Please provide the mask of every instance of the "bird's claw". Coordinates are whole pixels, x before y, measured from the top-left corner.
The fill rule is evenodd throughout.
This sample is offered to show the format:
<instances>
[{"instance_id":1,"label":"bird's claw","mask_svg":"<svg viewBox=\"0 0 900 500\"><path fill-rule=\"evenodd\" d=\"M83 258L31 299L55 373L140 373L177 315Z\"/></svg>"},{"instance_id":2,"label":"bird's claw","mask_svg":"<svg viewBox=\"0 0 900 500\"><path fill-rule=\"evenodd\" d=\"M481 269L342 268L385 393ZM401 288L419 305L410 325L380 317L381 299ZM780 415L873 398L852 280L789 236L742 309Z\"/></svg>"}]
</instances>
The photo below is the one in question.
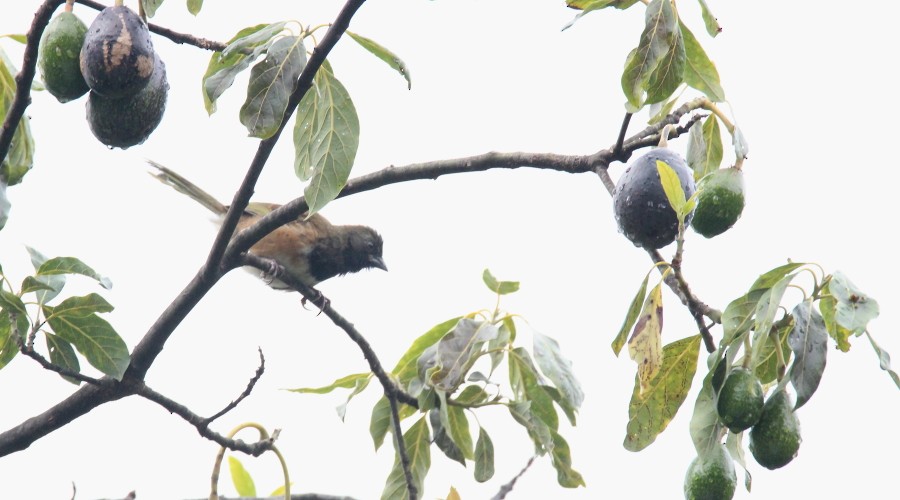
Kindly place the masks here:
<instances>
[{"instance_id":1,"label":"bird's claw","mask_svg":"<svg viewBox=\"0 0 900 500\"><path fill-rule=\"evenodd\" d=\"M319 308L319 313L318 311L317 316L321 314L326 307L330 306L330 300L326 297L319 290L311 289L315 294L315 296L309 298L305 297L305 296L301 298L301 305L303 308L308 310L306 307L306 303L309 302Z\"/></svg>"}]
</instances>

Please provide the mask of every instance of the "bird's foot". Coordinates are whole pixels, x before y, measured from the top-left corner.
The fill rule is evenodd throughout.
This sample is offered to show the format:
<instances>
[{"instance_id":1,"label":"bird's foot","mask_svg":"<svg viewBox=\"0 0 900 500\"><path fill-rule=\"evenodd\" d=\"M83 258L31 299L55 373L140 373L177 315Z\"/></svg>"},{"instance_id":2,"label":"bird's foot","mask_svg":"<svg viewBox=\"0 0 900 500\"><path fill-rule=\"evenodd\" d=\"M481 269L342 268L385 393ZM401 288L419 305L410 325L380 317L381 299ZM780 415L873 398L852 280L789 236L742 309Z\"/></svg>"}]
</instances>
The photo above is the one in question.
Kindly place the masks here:
<instances>
[{"instance_id":1,"label":"bird's foot","mask_svg":"<svg viewBox=\"0 0 900 500\"><path fill-rule=\"evenodd\" d=\"M301 306L306 310L306 303L309 302L311 303L319 309L317 316L321 314L326 307L330 306L330 300L326 297L319 291L314 288L311 288L315 295L308 298L304 296L301 300Z\"/></svg>"}]
</instances>

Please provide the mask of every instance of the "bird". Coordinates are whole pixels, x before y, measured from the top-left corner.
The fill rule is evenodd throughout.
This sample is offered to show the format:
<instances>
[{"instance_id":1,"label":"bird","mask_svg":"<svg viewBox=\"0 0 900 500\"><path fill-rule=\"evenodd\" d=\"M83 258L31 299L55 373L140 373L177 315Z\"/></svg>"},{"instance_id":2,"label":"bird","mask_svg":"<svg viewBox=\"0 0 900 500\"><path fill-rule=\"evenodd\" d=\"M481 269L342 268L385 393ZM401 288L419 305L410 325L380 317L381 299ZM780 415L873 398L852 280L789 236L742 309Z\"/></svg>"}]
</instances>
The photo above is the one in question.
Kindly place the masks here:
<instances>
[{"instance_id":1,"label":"bird","mask_svg":"<svg viewBox=\"0 0 900 500\"><path fill-rule=\"evenodd\" d=\"M255 243L248 251L252 255L275 262L295 279L310 287L330 278L373 268L388 271L383 258L383 239L373 228L362 225L338 225L330 223L325 217L317 213L310 216L305 212L296 219L278 228ZM155 169L154 177L204 206L218 217L216 223L221 224L228 207L190 181L168 168L152 160L148 160L149 165ZM281 206L274 203L250 202L238 221L235 234ZM271 288L283 290L292 288L281 280L271 277L270 273L261 272Z\"/></svg>"}]
</instances>

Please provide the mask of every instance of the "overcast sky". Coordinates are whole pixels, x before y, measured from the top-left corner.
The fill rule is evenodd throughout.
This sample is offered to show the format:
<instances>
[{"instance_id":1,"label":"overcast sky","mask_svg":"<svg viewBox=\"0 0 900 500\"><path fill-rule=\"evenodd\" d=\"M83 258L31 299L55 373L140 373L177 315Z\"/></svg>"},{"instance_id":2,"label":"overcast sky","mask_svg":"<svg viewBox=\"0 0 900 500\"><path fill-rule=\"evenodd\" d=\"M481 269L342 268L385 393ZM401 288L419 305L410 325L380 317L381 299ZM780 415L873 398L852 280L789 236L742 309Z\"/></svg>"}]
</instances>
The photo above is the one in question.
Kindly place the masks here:
<instances>
[{"instance_id":1,"label":"overcast sky","mask_svg":"<svg viewBox=\"0 0 900 500\"><path fill-rule=\"evenodd\" d=\"M502 279L521 280L521 292L503 299L502 307L524 316L523 341L531 328L558 339L587 393L577 428L561 427L588 488L562 491L546 456L522 478L511 498L678 498L694 450L687 430L693 402L705 370L702 363L685 406L654 444L638 454L622 449L635 365L625 356L614 358L609 346L651 261L617 232L609 198L596 176L514 170L463 175L393 186L337 201L322 212L334 222L370 224L383 234L388 272L370 271L326 282L319 287L368 338L386 366L392 366L414 338L447 318L493 306L494 298L480 282L485 266ZM680 13L716 63L734 113L752 148L745 169L749 202L743 217L729 233L710 241L689 233L684 270L697 296L718 309L745 292L756 276L788 260L820 263L829 273L839 269L881 304L881 316L870 325L876 340L900 362L896 253L898 164L892 155L899 107L892 97L897 3L869 2L866 8L811 8L809 2L711 2L724 30L715 40L705 36L695 2L679 2ZM398 74L345 38L330 56L336 75L349 90L360 116L361 136L354 176L394 165L474 155L492 150L587 154L613 145L624 113L619 77L627 54L638 43L644 9L591 13L566 32L559 31L574 15L561 1L370 1L360 10L350 28L394 50L412 70L412 91ZM76 255L116 283L109 293L86 281L72 280L72 292L101 292L117 309L107 317L132 347L204 260L215 230L205 209L146 175L145 158L167 165L228 202L259 144L237 122L247 76L224 95L214 116L208 118L198 90L210 53L154 36L154 45L167 66L171 88L165 120L144 145L112 152L96 141L84 123L84 98L61 106L48 93L36 93L28 110L37 146L35 169L10 191L12 218L0 234L0 264L15 284L31 269L24 244L50 255ZM179 328L148 375L148 385L201 413L211 415L238 395L256 368L258 345L267 357L267 371L252 396L215 426L222 433L247 420L283 430L279 445L288 460L296 490L377 498L394 459L388 445L375 454L368 434L369 410L379 394L375 384L350 405L346 422L334 414L345 394L297 395L279 389L327 384L339 377L368 369L359 351L328 319L299 307L298 295L272 291L248 274L235 272L223 279ZM150 402L131 398L106 405L0 462L3 497L26 499L70 498L73 481L80 499L121 497L133 489L141 499L205 498L216 447L198 436L193 428ZM804 439L797 459L773 473L750 461L754 494L739 488L736 498L896 498L899 393L862 337L846 355L831 348L820 391L799 412ZM222 42L247 25L290 19L313 25L333 20L339 1L209 2L195 19L182 2L165 2L153 22ZM524 431L500 410L476 413L497 447L497 474L489 484L475 484L471 472L434 451L424 498L444 496L453 484L465 499L490 497L525 464L533 448ZM22 357L0 372L0 427L6 430L72 393L74 387ZM255 199L282 203L303 193L293 173L293 151L286 133L257 185ZM39 1L4 2L0 10L0 34L26 32ZM665 343L696 333L690 316L666 290ZM263 494L277 487L280 473L272 456L244 460ZM0 45L20 64L22 47L7 38ZM76 5L76 13L88 23L96 12ZM631 133L645 126L645 112L632 120ZM801 294L791 291L784 305L792 307ZM609 171L617 179L625 167L616 163ZM670 146L684 153L686 141L676 140Z\"/></svg>"}]
</instances>

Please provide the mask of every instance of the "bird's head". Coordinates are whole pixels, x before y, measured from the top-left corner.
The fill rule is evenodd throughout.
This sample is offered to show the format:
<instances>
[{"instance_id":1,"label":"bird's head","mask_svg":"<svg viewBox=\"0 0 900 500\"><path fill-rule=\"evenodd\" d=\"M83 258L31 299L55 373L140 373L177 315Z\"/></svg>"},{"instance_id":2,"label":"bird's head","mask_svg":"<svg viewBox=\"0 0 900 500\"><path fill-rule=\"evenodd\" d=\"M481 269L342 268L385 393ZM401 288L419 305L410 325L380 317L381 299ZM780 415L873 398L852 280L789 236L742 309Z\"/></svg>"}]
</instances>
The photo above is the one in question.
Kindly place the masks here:
<instances>
[{"instance_id":1,"label":"bird's head","mask_svg":"<svg viewBox=\"0 0 900 500\"><path fill-rule=\"evenodd\" d=\"M348 229L348 244L346 248L346 261L349 272L355 272L369 268L376 268L388 271L382 256L383 248L383 241L381 236L372 228L365 226L350 226Z\"/></svg>"}]
</instances>

